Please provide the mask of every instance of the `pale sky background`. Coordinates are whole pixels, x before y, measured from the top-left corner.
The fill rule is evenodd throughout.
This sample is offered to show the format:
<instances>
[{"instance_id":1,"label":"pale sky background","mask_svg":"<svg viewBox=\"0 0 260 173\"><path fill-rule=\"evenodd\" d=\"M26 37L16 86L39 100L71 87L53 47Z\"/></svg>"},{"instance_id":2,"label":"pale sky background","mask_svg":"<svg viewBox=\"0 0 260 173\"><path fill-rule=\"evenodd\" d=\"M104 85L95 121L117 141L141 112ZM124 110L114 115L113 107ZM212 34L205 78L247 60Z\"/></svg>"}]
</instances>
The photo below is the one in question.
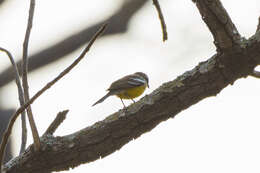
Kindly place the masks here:
<instances>
[{"instance_id":1,"label":"pale sky background","mask_svg":"<svg viewBox=\"0 0 260 173\"><path fill-rule=\"evenodd\" d=\"M144 94L148 94L165 82L172 80L186 71L215 54L215 49L212 36L203 22L195 5L189 0L161 0L160 4L164 14L168 30L169 40L163 44L161 40L161 30L156 11L151 1L132 18L127 33L98 39L84 59L75 69L37 100L32 106L39 132L43 133L58 112L66 109L70 110L66 120L59 128L55 135L64 135L72 133L105 118L112 113L122 108L120 100L115 97L110 97L101 104L91 107L92 104L105 94L107 89L111 82L125 75L139 71L147 73L150 78L150 88ZM174 118L162 123L150 132L129 143L116 152L103 159L83 165L68 171L72 173L89 172L93 173L100 172L126 173L141 172L155 173L159 172L170 173L174 172L179 173L206 173L231 172L242 173L246 172L255 173L260 173L259 102L260 81L251 77L236 81L233 85L226 88L215 97L208 98L180 113ZM116 9L120 8L122 1L114 0L112 4L107 1L99 0L93 1L79 0L75 1L53 0L36 1L35 17L29 47L29 55L68 36L84 27L90 26L113 14ZM20 57L28 15L29 1L8 0L6 4L0 8L0 45L10 50L15 57ZM243 1L233 0L221 0L241 34L247 38L254 34L260 12L260 0ZM29 74L30 94L34 94L72 62L79 55L83 48L82 47L65 58L46 67ZM1 95L0 102L6 108L15 108L19 105L16 87L13 82L0 89ZM17 156L20 144L20 121L17 121L15 130L12 134L12 139L18 139L13 147ZM9 59L0 53L0 72L9 66ZM28 143L32 143L32 139L30 134Z\"/></svg>"}]
</instances>

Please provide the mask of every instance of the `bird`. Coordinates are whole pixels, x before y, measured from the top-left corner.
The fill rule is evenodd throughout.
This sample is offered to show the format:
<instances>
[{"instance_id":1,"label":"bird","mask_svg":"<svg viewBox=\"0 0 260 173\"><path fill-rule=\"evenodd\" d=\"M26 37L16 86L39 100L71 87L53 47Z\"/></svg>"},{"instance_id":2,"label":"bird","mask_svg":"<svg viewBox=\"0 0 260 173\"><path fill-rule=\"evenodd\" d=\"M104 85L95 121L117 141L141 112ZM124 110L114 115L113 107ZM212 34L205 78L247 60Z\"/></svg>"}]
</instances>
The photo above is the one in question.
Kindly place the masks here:
<instances>
[{"instance_id":1,"label":"bird","mask_svg":"<svg viewBox=\"0 0 260 173\"><path fill-rule=\"evenodd\" d=\"M122 99L131 99L135 104L134 98L135 98L139 96L144 92L147 87L149 88L149 79L147 75L145 73L141 72L136 72L136 73L125 76L113 82L108 89L107 88L108 93L92 105L93 106L104 101L104 100L110 96L114 95L120 98L121 101L124 107L125 109L126 107Z\"/></svg>"}]
</instances>

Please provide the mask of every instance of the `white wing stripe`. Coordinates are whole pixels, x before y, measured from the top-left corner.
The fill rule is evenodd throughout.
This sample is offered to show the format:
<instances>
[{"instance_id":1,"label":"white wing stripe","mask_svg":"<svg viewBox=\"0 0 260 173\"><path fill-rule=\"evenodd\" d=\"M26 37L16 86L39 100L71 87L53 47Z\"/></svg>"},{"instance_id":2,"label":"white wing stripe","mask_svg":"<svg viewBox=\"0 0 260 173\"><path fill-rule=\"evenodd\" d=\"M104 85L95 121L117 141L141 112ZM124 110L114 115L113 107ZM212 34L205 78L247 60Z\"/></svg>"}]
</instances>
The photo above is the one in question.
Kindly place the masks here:
<instances>
[{"instance_id":1,"label":"white wing stripe","mask_svg":"<svg viewBox=\"0 0 260 173\"><path fill-rule=\"evenodd\" d=\"M135 86L140 86L145 84L146 82L144 79L140 78L129 78L128 82L127 80L128 84Z\"/></svg>"},{"instance_id":2,"label":"white wing stripe","mask_svg":"<svg viewBox=\"0 0 260 173\"><path fill-rule=\"evenodd\" d=\"M128 81L128 84L136 86L144 85L141 83L137 83L132 81Z\"/></svg>"},{"instance_id":3,"label":"white wing stripe","mask_svg":"<svg viewBox=\"0 0 260 173\"><path fill-rule=\"evenodd\" d=\"M139 78L130 78L131 80L142 83L143 84L147 83L146 82L145 79Z\"/></svg>"}]
</instances>

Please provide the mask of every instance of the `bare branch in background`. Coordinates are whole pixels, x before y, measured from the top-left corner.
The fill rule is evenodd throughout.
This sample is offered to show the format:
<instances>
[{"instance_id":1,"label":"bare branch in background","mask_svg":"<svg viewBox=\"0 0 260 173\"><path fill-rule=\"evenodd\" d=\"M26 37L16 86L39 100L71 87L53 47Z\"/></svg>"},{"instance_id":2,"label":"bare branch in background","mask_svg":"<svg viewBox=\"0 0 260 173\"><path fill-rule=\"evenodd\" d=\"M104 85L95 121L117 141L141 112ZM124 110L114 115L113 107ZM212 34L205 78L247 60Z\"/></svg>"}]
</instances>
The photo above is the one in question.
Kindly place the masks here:
<instances>
[{"instance_id":1,"label":"bare branch in background","mask_svg":"<svg viewBox=\"0 0 260 173\"><path fill-rule=\"evenodd\" d=\"M15 80L18 90L19 101L21 106L24 105L25 102L23 88L22 90L22 85L20 79L18 70L16 64L12 55L8 50L1 47L0 46L0 50L6 53L9 58L13 68L14 72L14 76ZM26 119L26 115L24 110L22 113L21 119L22 123L22 137L21 141L20 154L24 152L25 150L26 145L27 141L27 136Z\"/></svg>"},{"instance_id":2,"label":"bare branch in background","mask_svg":"<svg viewBox=\"0 0 260 173\"><path fill-rule=\"evenodd\" d=\"M160 4L159 4L158 0L153 0L153 3L156 8L157 12L158 12L158 16L161 24L163 39L163 41L166 41L168 39L167 28L166 30L166 25L163 14L161 10Z\"/></svg>"},{"instance_id":3,"label":"bare branch in background","mask_svg":"<svg viewBox=\"0 0 260 173\"><path fill-rule=\"evenodd\" d=\"M53 135L54 133L63 121L64 121L69 110L64 110L66 111L59 112L54 120L49 126L45 132L44 135L49 135L47 134Z\"/></svg>"},{"instance_id":4,"label":"bare branch in background","mask_svg":"<svg viewBox=\"0 0 260 173\"><path fill-rule=\"evenodd\" d=\"M6 2L8 1L6 0L0 0L0 6L1 6Z\"/></svg>"},{"instance_id":5,"label":"bare branch in background","mask_svg":"<svg viewBox=\"0 0 260 173\"><path fill-rule=\"evenodd\" d=\"M77 33L73 33L72 35L53 45L49 45L49 47L44 49L37 53L30 56L28 60L30 64L28 68L29 72L49 64L55 62L60 59L81 47L83 45L90 40L92 36L96 31L99 27L101 25L106 22L109 22L109 27L106 32L101 37L107 36L111 36L117 34L124 33L126 32L131 18L135 15L137 11L141 9L148 0L125 0L121 8L117 11L111 16L89 27L84 29ZM12 67L8 67L7 69L3 71L0 75L0 87L5 85L12 80ZM21 60L17 63L19 72L21 67Z\"/></svg>"},{"instance_id":6,"label":"bare branch in background","mask_svg":"<svg viewBox=\"0 0 260 173\"><path fill-rule=\"evenodd\" d=\"M96 33L92 38L89 43L77 59L54 79L48 83L40 90L28 101L22 106L18 109L16 111L12 117L4 134L1 142L0 149L0 165L2 165L6 146L13 126L15 121L20 114L31 104L48 89L51 87L64 76L72 70L83 58L95 41L99 35L101 35L107 26L107 24L104 24ZM0 173L1 173L2 170L0 168Z\"/></svg>"}]
</instances>

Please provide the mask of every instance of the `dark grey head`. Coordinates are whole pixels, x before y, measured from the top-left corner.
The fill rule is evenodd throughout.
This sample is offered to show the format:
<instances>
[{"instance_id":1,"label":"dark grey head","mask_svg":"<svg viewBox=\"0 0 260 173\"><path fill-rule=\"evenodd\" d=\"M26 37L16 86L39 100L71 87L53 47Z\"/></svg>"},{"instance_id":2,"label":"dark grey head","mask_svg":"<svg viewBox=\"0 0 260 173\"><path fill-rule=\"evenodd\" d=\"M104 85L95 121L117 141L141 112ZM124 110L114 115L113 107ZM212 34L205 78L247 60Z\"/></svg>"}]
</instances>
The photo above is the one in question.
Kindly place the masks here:
<instances>
[{"instance_id":1,"label":"dark grey head","mask_svg":"<svg viewBox=\"0 0 260 173\"><path fill-rule=\"evenodd\" d=\"M148 89L149 87L149 79L147 75L145 73L141 72L136 72L135 74L141 77L146 81L147 85Z\"/></svg>"}]
</instances>

